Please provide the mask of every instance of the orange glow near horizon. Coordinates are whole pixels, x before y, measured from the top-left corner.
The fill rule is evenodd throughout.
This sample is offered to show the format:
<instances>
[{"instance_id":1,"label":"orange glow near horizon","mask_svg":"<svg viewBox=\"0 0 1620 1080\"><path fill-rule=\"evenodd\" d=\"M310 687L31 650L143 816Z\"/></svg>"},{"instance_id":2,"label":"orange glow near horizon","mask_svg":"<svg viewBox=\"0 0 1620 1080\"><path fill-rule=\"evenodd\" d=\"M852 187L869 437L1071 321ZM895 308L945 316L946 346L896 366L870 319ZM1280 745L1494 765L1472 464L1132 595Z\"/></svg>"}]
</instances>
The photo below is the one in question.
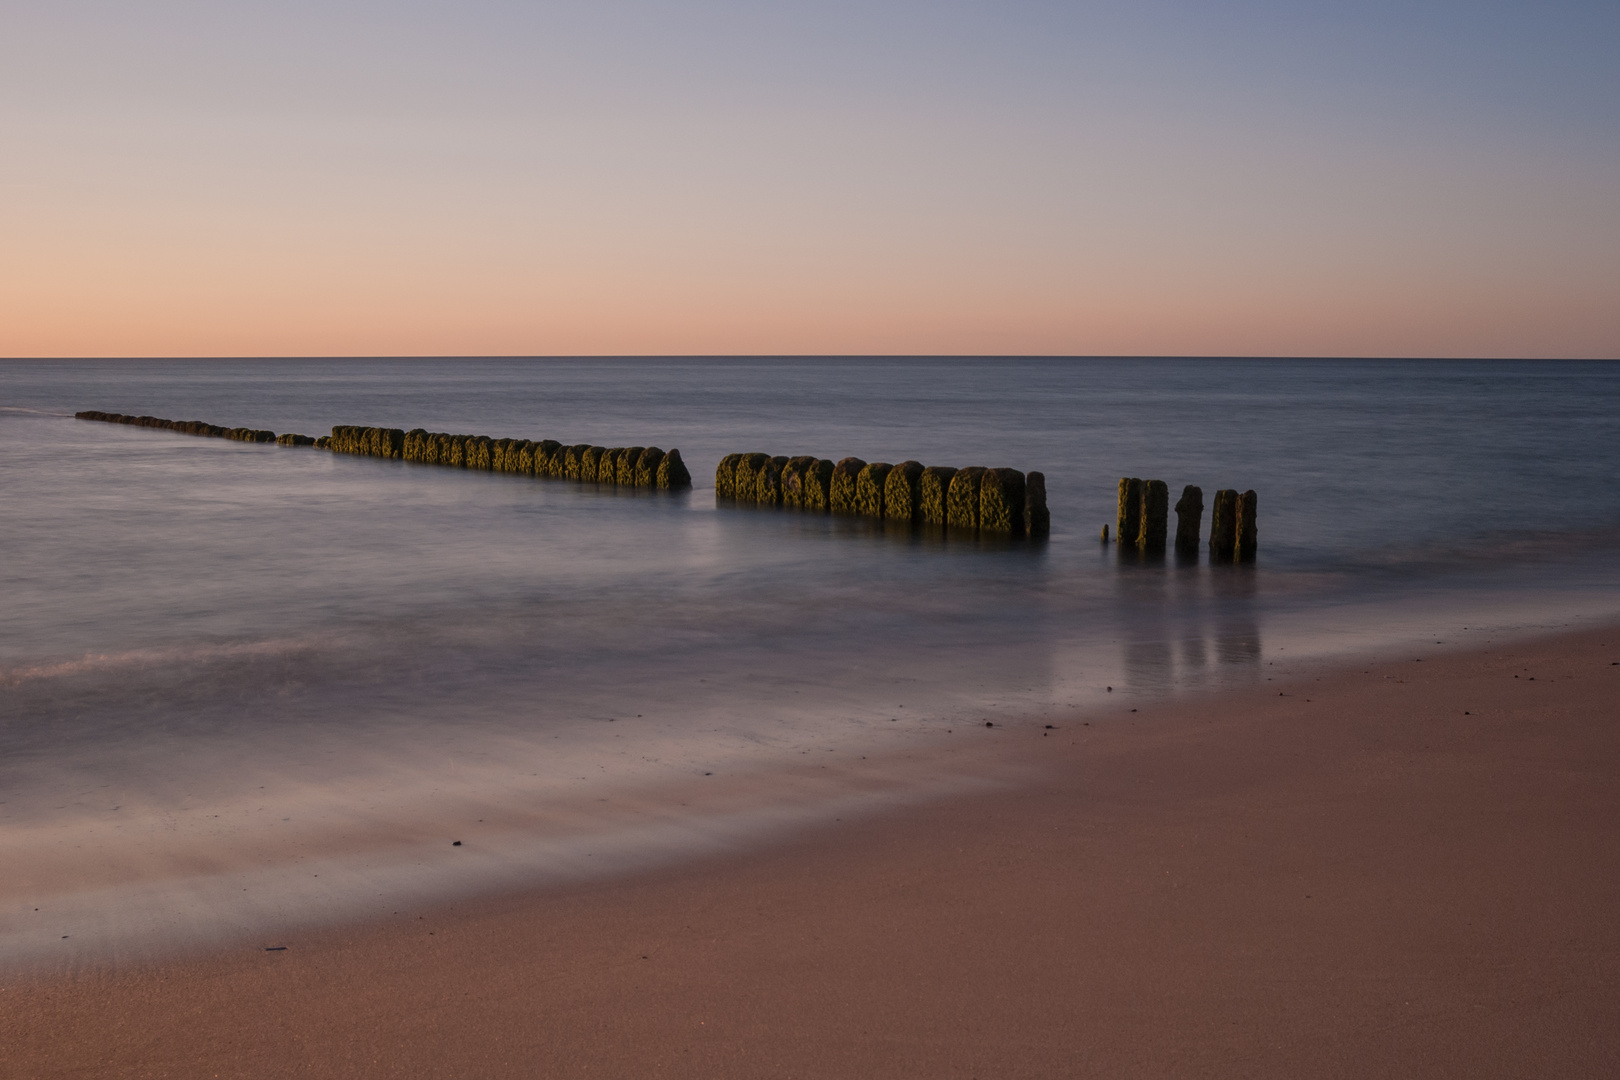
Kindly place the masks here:
<instances>
[{"instance_id":1,"label":"orange glow near horizon","mask_svg":"<svg viewBox=\"0 0 1620 1080\"><path fill-rule=\"evenodd\" d=\"M1556 84L1559 71L1613 68L1572 37L1567 58L1492 104L1504 76L1484 59L1517 39L1475 42L1456 56L1454 23L1435 24L1429 67L1381 54L1389 27L1366 26L1363 83L1280 65L1293 49L1324 49L1315 24L1233 26L1221 52L1205 40L1228 24L1187 9L1185 26L1079 9L1006 19L971 5L943 4L922 17L904 4L741 16L719 0L672 9L630 0L619 18L496 5L470 13L421 10L383 27L359 8L189 10L143 16L89 0L95 19L48 12L0 17L0 158L0 356L930 354L1620 357L1620 166L1601 111L1582 113L1586 83ZM1478 104L1457 115L1453 84L1470 86Z\"/></svg>"}]
</instances>

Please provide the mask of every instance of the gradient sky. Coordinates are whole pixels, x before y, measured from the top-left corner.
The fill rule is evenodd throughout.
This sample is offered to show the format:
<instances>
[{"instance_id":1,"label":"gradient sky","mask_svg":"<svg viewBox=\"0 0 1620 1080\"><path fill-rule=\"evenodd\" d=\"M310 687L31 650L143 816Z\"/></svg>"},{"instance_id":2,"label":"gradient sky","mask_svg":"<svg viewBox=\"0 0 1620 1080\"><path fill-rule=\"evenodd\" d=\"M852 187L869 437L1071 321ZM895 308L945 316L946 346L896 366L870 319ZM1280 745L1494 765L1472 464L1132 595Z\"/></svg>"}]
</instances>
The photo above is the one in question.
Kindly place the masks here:
<instances>
[{"instance_id":1,"label":"gradient sky","mask_svg":"<svg viewBox=\"0 0 1620 1080\"><path fill-rule=\"evenodd\" d=\"M0 355L931 353L1620 356L1620 3L1278 3L648 2L148 2L0 0Z\"/></svg>"}]
</instances>

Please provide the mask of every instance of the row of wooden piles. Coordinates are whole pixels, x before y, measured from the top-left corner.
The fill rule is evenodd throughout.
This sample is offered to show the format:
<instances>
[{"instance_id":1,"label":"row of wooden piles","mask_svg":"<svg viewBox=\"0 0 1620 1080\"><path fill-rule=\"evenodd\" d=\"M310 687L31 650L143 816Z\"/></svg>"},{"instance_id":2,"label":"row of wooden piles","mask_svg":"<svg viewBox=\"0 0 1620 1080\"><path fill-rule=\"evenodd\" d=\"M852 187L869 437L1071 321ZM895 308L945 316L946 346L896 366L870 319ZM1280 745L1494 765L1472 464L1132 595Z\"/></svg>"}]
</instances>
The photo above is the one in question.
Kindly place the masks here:
<instances>
[{"instance_id":1,"label":"row of wooden piles","mask_svg":"<svg viewBox=\"0 0 1620 1080\"><path fill-rule=\"evenodd\" d=\"M715 483L717 498L815 513L826 513L959 528L997 534L1044 537L1051 531L1043 473L1003 468L926 467L913 460L894 465L848 457L838 461L807 456L791 457L749 453L727 455L717 466Z\"/></svg>"},{"instance_id":2,"label":"row of wooden piles","mask_svg":"<svg viewBox=\"0 0 1620 1080\"><path fill-rule=\"evenodd\" d=\"M77 419L98 421L174 431L180 433L206 437L214 437L254 443L267 443L280 441L275 433L269 430L218 426L201 421L178 421L142 415L134 416L123 414L88 410L75 413Z\"/></svg>"},{"instance_id":3,"label":"row of wooden piles","mask_svg":"<svg viewBox=\"0 0 1620 1080\"><path fill-rule=\"evenodd\" d=\"M691 488L691 478L678 449L666 451L656 447L630 447L608 448L586 444L564 445L554 440L528 440L373 427L336 426L330 436L317 440L317 445L335 452L394 459L457 468L538 476L628 487L680 490Z\"/></svg>"},{"instance_id":4,"label":"row of wooden piles","mask_svg":"<svg viewBox=\"0 0 1620 1080\"><path fill-rule=\"evenodd\" d=\"M1146 554L1162 554L1166 548L1169 504L1168 487L1163 481L1121 477L1118 488L1117 541L1123 546L1129 545ZM1257 552L1257 496L1253 490L1219 489L1215 494L1211 513L1210 554L1212 561L1253 561ZM1175 548L1178 555L1196 558L1199 552L1204 505L1202 488L1187 484L1174 508L1177 516ZM1108 528L1103 527L1103 540L1108 540Z\"/></svg>"}]
</instances>

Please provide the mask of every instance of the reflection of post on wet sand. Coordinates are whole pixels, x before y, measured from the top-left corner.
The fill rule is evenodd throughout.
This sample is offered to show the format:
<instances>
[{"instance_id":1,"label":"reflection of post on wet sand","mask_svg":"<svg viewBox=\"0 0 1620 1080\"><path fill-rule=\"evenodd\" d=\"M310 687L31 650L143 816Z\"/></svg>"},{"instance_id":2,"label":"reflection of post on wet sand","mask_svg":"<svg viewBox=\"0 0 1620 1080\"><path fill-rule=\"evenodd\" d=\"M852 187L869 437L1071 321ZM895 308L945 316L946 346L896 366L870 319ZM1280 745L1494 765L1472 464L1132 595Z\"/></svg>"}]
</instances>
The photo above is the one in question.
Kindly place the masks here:
<instances>
[{"instance_id":1,"label":"reflection of post on wet sand","mask_svg":"<svg viewBox=\"0 0 1620 1080\"><path fill-rule=\"evenodd\" d=\"M1123 665L1126 684L1135 690L1162 691L1172 688L1175 682L1175 670L1169 641L1162 639L1128 641L1124 646Z\"/></svg>"},{"instance_id":2,"label":"reflection of post on wet sand","mask_svg":"<svg viewBox=\"0 0 1620 1080\"><path fill-rule=\"evenodd\" d=\"M1216 654L1221 664L1230 665L1244 664L1258 665L1262 652L1260 631L1254 610L1257 582L1254 566L1245 564L1212 567L1211 581L1215 612L1214 638Z\"/></svg>"},{"instance_id":3,"label":"reflection of post on wet sand","mask_svg":"<svg viewBox=\"0 0 1620 1080\"><path fill-rule=\"evenodd\" d=\"M1216 652L1220 664L1259 666L1262 650L1259 626L1252 617L1227 619L1217 628L1214 640Z\"/></svg>"},{"instance_id":4,"label":"reflection of post on wet sand","mask_svg":"<svg viewBox=\"0 0 1620 1080\"><path fill-rule=\"evenodd\" d=\"M1120 585L1129 591L1121 597L1128 605L1129 635L1121 649L1122 673L1128 686L1140 691L1162 692L1193 687L1239 674L1238 668L1257 670L1263 653L1260 630L1254 607L1257 590L1252 566L1213 566L1202 572L1190 564L1159 574L1132 573Z\"/></svg>"}]
</instances>

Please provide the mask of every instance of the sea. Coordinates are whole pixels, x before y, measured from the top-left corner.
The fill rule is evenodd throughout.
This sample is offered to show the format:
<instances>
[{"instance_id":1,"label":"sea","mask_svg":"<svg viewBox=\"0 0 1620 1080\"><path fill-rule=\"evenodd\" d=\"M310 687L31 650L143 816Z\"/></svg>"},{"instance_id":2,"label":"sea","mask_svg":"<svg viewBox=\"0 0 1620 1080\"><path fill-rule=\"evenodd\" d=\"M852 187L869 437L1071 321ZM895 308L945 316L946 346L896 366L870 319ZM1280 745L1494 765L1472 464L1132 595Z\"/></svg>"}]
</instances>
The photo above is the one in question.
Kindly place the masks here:
<instances>
[{"instance_id":1,"label":"sea","mask_svg":"<svg viewBox=\"0 0 1620 1080\"><path fill-rule=\"evenodd\" d=\"M6 360L0 372L0 972L138 964L189 949L293 947L320 927L408 918L431 906L693 864L954 793L1034 781L1009 751L1095 724L1150 726L1163 703L1373 658L1425 655L1620 618L1620 363L1267 358L713 358ZM1045 540L982 537L717 501L713 469L724 454L750 452L1043 471L1053 527ZM322 435L341 423L680 450L695 480L690 492L628 490L201 437L73 419L85 409ZM1257 492L1259 555L1250 565L1146 556L1102 540L1124 475L1199 487Z\"/></svg>"}]
</instances>

